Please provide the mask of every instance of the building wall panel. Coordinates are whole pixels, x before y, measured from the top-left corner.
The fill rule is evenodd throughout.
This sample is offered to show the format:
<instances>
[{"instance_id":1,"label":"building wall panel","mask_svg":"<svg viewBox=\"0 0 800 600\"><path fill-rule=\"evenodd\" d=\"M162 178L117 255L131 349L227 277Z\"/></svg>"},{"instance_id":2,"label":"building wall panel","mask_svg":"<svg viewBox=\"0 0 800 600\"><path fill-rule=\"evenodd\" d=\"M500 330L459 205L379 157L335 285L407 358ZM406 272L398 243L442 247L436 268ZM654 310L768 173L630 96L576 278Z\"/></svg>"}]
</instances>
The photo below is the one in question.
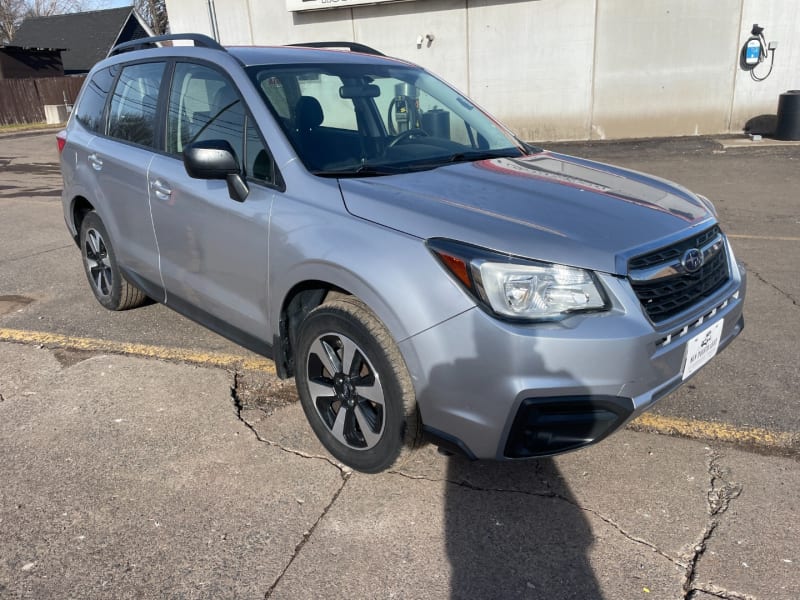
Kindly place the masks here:
<instances>
[{"instance_id":1,"label":"building wall panel","mask_svg":"<svg viewBox=\"0 0 800 600\"><path fill-rule=\"evenodd\" d=\"M504 121L520 136L527 140L584 139L588 137L591 111L595 12L595 0L572 0L500 3L490 0L471 0L469 4L469 44L470 94L481 104Z\"/></svg>"},{"instance_id":2,"label":"building wall panel","mask_svg":"<svg viewBox=\"0 0 800 600\"><path fill-rule=\"evenodd\" d=\"M776 112L779 93L800 87L800 3L795 0L512 0L424 0L291 13L284 0L215 0L221 43L270 45L325 40L354 40L426 67L467 93L527 140L599 139L712 134L740 132L752 117ZM768 81L757 83L739 68L739 52L754 22L766 27L767 39L779 41L774 70ZM207 0L167 0L172 30L211 33ZM756 72L764 74L768 66L762 64Z\"/></svg>"},{"instance_id":3,"label":"building wall panel","mask_svg":"<svg viewBox=\"0 0 800 600\"><path fill-rule=\"evenodd\" d=\"M650 0L646 3L627 0L598 0L595 64L595 87L591 137L595 139L708 134L727 131L737 58L738 9L741 0Z\"/></svg>"}]
</instances>

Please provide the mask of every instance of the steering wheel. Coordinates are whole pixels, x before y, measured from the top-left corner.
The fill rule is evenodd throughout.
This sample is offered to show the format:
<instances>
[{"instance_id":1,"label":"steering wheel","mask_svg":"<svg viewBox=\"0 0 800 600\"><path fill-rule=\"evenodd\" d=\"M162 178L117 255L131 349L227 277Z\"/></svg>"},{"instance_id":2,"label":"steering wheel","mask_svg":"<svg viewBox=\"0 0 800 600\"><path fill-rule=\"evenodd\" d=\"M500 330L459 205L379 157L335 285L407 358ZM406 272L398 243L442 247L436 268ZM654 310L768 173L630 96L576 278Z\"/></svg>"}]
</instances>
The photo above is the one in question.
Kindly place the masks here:
<instances>
[{"instance_id":1,"label":"steering wheel","mask_svg":"<svg viewBox=\"0 0 800 600\"><path fill-rule=\"evenodd\" d=\"M391 148L402 142L407 139L417 136L422 137L428 137L427 132L420 128L413 128L408 130L404 131L399 134L388 144L388 148Z\"/></svg>"}]
</instances>

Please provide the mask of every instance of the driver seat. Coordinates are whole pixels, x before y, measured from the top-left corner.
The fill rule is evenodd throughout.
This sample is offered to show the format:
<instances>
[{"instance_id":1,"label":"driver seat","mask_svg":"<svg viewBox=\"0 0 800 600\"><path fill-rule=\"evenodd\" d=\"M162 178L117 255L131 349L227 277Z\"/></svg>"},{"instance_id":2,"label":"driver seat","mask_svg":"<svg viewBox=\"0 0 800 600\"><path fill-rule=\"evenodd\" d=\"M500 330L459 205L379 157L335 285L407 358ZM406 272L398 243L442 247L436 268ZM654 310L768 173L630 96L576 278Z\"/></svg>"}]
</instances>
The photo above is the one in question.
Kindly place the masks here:
<instances>
[{"instance_id":1,"label":"driver seat","mask_svg":"<svg viewBox=\"0 0 800 600\"><path fill-rule=\"evenodd\" d=\"M324 154L323 141L320 132L320 126L324 120L323 110L318 100L311 96L301 96L295 106L295 137L297 144L297 149L309 168L319 169L323 162Z\"/></svg>"}]
</instances>

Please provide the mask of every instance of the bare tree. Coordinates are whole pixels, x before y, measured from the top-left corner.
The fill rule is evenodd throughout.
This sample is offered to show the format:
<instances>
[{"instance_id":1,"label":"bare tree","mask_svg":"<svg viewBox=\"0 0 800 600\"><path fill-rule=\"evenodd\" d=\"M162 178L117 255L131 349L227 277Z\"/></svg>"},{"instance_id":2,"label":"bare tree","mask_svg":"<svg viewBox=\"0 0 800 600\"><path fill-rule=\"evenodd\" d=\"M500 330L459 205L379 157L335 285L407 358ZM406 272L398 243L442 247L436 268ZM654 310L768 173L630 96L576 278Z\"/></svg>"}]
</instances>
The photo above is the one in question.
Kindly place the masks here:
<instances>
[{"instance_id":1,"label":"bare tree","mask_svg":"<svg viewBox=\"0 0 800 600\"><path fill-rule=\"evenodd\" d=\"M83 3L75 0L29 0L25 3L28 7L26 16L33 17L46 16L50 16L58 14L63 14L83 10Z\"/></svg>"},{"instance_id":2,"label":"bare tree","mask_svg":"<svg viewBox=\"0 0 800 600\"><path fill-rule=\"evenodd\" d=\"M0 0L0 43L9 43L13 38L14 33L24 17L27 10L27 3L23 0Z\"/></svg>"},{"instance_id":3,"label":"bare tree","mask_svg":"<svg viewBox=\"0 0 800 600\"><path fill-rule=\"evenodd\" d=\"M153 31L155 35L159 35L167 33L169 28L166 4L166 0L135 0L134 7L141 17L146 21Z\"/></svg>"}]
</instances>

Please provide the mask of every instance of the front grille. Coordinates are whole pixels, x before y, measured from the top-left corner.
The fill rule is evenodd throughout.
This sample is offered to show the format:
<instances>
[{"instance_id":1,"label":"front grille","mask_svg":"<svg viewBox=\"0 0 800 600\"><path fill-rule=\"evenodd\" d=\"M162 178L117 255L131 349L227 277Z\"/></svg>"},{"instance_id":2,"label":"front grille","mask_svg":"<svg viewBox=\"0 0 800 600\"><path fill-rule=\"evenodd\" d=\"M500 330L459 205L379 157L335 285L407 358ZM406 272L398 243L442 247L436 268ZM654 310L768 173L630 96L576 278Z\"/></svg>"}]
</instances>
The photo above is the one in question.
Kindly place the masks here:
<instances>
[{"instance_id":1,"label":"front grille","mask_svg":"<svg viewBox=\"0 0 800 600\"><path fill-rule=\"evenodd\" d=\"M656 274L663 265L665 275L642 281L635 277L631 278L632 286L646 313L654 323L661 322L688 309L697 303L711 296L729 280L729 266L719 227L715 226L706 231L668 247L633 258L629 262L629 272L646 269ZM717 238L721 244L718 250L712 253L700 269L694 273L688 273L681 267L680 260L688 249L713 246Z\"/></svg>"},{"instance_id":2,"label":"front grille","mask_svg":"<svg viewBox=\"0 0 800 600\"><path fill-rule=\"evenodd\" d=\"M651 252L631 259L628 266L630 271L640 269L651 267L660 264L664 264L680 258L686 250L693 248L701 248L715 237L721 234L720 227L716 225L695 236L682 241L674 245Z\"/></svg>"}]
</instances>

